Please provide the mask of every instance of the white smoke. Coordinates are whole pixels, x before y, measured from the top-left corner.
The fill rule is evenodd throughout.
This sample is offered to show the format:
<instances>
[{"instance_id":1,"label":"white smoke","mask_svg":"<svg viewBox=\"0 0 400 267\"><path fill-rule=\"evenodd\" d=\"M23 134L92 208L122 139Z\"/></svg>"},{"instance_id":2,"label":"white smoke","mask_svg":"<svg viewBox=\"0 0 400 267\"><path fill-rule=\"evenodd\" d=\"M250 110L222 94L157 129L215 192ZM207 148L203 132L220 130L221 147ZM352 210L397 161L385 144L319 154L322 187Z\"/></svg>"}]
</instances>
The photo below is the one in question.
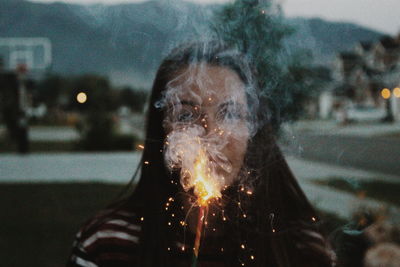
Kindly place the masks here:
<instances>
[{"instance_id":1,"label":"white smoke","mask_svg":"<svg viewBox=\"0 0 400 267\"><path fill-rule=\"evenodd\" d=\"M247 94L242 90L249 90L249 86L244 86L243 81L239 84L237 80L228 75L219 77L222 81L223 86L231 93L219 103L227 104L227 107L218 108L212 107L215 99L218 105L219 90L218 85L211 79L206 69L209 64L203 62L192 64L183 69L168 84L162 99L156 104L165 108L165 114L164 127L168 133L165 140L164 157L166 164L171 170L180 169L180 183L186 192L195 186L195 164L201 154L207 158L206 171L212 179L213 185L221 191L232 183L232 179L226 179L226 175L232 174L234 162L224 152L230 142L242 142L248 139L255 131L247 105L247 100L244 108L240 103L240 98ZM205 112L206 108L213 111ZM187 105L188 98L191 103ZM212 120L212 125L208 124Z\"/></svg>"}]
</instances>

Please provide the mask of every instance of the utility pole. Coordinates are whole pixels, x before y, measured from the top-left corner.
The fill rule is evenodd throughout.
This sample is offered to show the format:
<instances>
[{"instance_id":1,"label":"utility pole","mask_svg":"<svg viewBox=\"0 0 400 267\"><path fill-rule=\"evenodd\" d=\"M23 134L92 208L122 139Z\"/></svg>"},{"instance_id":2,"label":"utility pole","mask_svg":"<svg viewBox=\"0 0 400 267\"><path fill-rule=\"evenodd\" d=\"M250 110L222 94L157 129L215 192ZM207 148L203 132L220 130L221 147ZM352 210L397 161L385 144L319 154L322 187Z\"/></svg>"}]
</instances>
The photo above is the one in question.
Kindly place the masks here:
<instances>
[{"instance_id":1,"label":"utility pole","mask_svg":"<svg viewBox=\"0 0 400 267\"><path fill-rule=\"evenodd\" d=\"M17 126L18 124L17 136L17 140L18 152L24 154L29 152L29 129L27 112L28 108L28 99L26 87L26 75L27 69L26 65L22 64L17 66L18 94L17 103L18 113Z\"/></svg>"}]
</instances>

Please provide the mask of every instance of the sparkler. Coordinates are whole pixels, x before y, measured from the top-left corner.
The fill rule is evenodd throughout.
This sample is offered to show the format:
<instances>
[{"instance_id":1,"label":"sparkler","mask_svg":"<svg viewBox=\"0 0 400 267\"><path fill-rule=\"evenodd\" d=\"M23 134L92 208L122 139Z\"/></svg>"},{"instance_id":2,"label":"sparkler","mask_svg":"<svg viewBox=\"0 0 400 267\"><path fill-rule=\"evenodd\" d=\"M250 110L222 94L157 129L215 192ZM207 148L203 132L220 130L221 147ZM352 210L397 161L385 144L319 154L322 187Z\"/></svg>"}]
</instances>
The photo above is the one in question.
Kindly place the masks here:
<instances>
[{"instance_id":1,"label":"sparkler","mask_svg":"<svg viewBox=\"0 0 400 267\"><path fill-rule=\"evenodd\" d=\"M194 246L194 251L193 258L192 267L196 267L197 265L197 261L199 252L201 236L201 233L204 220L205 212L205 206L200 206L198 217L198 219L196 231L196 236Z\"/></svg>"},{"instance_id":2,"label":"sparkler","mask_svg":"<svg viewBox=\"0 0 400 267\"><path fill-rule=\"evenodd\" d=\"M206 210L211 199L218 198L221 196L220 187L213 179L211 176L211 172L207 165L208 161L206 154L200 149L194 168L195 173L194 188L194 192L197 197L197 204L199 205L199 209L198 220L196 230L196 236L194 244L194 252L192 264L192 267L196 267L199 251L201 240L201 235L203 227Z\"/></svg>"}]
</instances>

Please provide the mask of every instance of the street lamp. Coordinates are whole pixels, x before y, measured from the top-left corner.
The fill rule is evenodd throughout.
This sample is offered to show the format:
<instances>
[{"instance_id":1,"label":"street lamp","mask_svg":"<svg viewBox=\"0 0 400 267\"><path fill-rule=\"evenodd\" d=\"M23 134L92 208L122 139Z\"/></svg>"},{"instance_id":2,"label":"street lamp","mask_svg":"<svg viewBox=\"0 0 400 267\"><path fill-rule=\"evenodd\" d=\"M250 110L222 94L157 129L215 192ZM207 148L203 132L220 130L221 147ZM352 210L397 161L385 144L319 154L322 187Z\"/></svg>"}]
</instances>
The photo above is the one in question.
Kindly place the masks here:
<instances>
[{"instance_id":1,"label":"street lamp","mask_svg":"<svg viewBox=\"0 0 400 267\"><path fill-rule=\"evenodd\" d=\"M81 92L77 94L76 99L78 103L82 104L86 102L87 100L87 94L83 92Z\"/></svg>"},{"instance_id":2,"label":"street lamp","mask_svg":"<svg viewBox=\"0 0 400 267\"><path fill-rule=\"evenodd\" d=\"M386 88L385 88L381 90L381 96L385 99L389 99L391 95L391 93L390 89Z\"/></svg>"},{"instance_id":3,"label":"street lamp","mask_svg":"<svg viewBox=\"0 0 400 267\"><path fill-rule=\"evenodd\" d=\"M381 90L381 94L382 98L386 100L385 106L386 108L386 115L383 119L382 121L385 122L393 122L394 120L393 111L392 113L391 103L390 99L392 94L391 90L387 88L385 88ZM399 87L395 89L399 89L399 90L395 90L397 91L392 93L394 94L400 94L400 91Z\"/></svg>"}]
</instances>

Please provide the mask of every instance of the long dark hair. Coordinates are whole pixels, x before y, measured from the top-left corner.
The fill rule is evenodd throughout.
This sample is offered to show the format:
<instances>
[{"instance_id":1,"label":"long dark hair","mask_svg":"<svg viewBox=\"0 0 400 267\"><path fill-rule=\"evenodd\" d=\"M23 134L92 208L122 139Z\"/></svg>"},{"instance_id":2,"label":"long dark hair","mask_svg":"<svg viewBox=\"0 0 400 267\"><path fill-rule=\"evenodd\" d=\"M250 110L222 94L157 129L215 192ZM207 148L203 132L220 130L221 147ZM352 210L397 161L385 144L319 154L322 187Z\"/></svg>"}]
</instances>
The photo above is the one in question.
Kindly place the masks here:
<instances>
[{"instance_id":1,"label":"long dark hair","mask_svg":"<svg viewBox=\"0 0 400 267\"><path fill-rule=\"evenodd\" d=\"M318 217L295 179L275 141L274 130L270 127L267 107L261 99L257 106L249 102L249 108L257 107L253 123L257 123L256 131L249 142L244 164L246 171L250 170L247 177L254 189L251 196L239 188L243 184L235 184L224 193L230 200L226 208L229 219L225 239L227 253L220 256L226 266L244 266L241 264L256 266L331 266L331 260L325 240L318 230ZM171 253L167 250L171 237L168 229L164 203L167 199L179 193L180 187L173 182L177 173L172 173L166 168L163 157L165 133L163 126L164 109L158 104L169 81L173 79L179 69L197 62L203 62L217 66L223 66L235 71L246 85L256 88L256 76L245 56L217 42L185 44L174 50L160 65L153 84L147 120L145 146L142 158L140 179L135 190L124 202L124 206L133 209L143 217L140 246L140 266L173 266ZM234 203L242 202L241 208L247 210L245 220ZM247 251L240 248L245 239ZM255 101L253 96L249 96L248 101Z\"/></svg>"}]
</instances>

